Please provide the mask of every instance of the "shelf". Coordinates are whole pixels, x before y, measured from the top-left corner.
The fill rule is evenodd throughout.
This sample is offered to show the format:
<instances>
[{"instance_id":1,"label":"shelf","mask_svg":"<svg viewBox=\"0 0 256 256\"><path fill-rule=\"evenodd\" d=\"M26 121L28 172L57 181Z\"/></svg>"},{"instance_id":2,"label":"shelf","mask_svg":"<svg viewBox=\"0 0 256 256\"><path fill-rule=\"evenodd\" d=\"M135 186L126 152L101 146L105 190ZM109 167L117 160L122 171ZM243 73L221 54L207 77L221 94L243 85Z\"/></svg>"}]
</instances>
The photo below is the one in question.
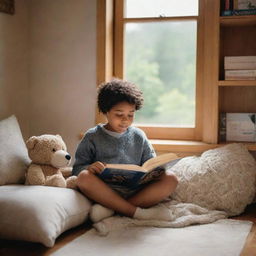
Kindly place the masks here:
<instances>
[{"instance_id":1,"label":"shelf","mask_svg":"<svg viewBox=\"0 0 256 256\"><path fill-rule=\"evenodd\" d=\"M152 144L157 153L162 152L160 153L168 152L172 152L182 156L189 155L196 155L200 154L206 150L218 147L218 145L216 144L211 144L205 143L198 141L191 141L171 140L161 140L151 139L150 141Z\"/></svg>"},{"instance_id":2,"label":"shelf","mask_svg":"<svg viewBox=\"0 0 256 256\"><path fill-rule=\"evenodd\" d=\"M220 25L223 26L247 26L256 25L256 15L248 15L244 16L224 16L220 17Z\"/></svg>"},{"instance_id":3,"label":"shelf","mask_svg":"<svg viewBox=\"0 0 256 256\"><path fill-rule=\"evenodd\" d=\"M234 80L219 80L218 83L219 86L243 86L241 87L248 86L256 86L256 80L244 80L242 81L238 80L240 81Z\"/></svg>"},{"instance_id":4,"label":"shelf","mask_svg":"<svg viewBox=\"0 0 256 256\"><path fill-rule=\"evenodd\" d=\"M157 152L162 152L160 153L168 152L172 152L177 154L181 156L190 155L198 155L202 153L207 150L212 149L223 146L230 143L239 143L237 142L225 142L217 144L203 143L205 142L195 141L191 141L171 140L161 140L151 139L150 141ZM242 143L246 145L248 150L252 151L256 151L256 143L252 143L244 142L245 143Z\"/></svg>"}]
</instances>

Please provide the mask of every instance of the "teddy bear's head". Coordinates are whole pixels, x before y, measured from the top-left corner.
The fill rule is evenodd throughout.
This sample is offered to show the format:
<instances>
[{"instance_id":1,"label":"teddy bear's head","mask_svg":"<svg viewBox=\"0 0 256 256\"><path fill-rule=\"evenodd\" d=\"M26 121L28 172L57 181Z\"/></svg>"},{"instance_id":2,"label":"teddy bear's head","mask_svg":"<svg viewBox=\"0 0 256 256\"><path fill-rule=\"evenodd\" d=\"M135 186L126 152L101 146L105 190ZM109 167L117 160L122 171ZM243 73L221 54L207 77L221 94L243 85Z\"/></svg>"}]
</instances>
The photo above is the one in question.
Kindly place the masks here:
<instances>
[{"instance_id":1,"label":"teddy bear's head","mask_svg":"<svg viewBox=\"0 0 256 256\"><path fill-rule=\"evenodd\" d=\"M46 134L48 135L34 136L33 136L27 140L26 144L28 151L29 156L34 164L46 164L51 165L57 168L60 168L68 166L71 160L71 158L70 154L66 151L67 149L65 144L60 135L50 135Z\"/></svg>"}]
</instances>

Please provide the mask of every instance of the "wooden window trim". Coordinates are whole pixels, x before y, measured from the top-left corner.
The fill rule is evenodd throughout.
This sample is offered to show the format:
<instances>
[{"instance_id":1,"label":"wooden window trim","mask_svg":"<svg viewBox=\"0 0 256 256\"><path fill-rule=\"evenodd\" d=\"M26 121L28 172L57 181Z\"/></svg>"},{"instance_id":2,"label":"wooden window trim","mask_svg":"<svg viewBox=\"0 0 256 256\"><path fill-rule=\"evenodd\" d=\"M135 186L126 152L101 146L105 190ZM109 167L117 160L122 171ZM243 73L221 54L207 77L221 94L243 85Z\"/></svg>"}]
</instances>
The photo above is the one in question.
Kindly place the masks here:
<instances>
[{"instance_id":1,"label":"wooden window trim","mask_svg":"<svg viewBox=\"0 0 256 256\"><path fill-rule=\"evenodd\" d=\"M114 12L114 0L97 0L97 86L102 83L110 80L113 76L113 33L114 33L113 29L114 19L113 20ZM106 118L99 112L96 106L95 124L104 123Z\"/></svg>"}]
</instances>

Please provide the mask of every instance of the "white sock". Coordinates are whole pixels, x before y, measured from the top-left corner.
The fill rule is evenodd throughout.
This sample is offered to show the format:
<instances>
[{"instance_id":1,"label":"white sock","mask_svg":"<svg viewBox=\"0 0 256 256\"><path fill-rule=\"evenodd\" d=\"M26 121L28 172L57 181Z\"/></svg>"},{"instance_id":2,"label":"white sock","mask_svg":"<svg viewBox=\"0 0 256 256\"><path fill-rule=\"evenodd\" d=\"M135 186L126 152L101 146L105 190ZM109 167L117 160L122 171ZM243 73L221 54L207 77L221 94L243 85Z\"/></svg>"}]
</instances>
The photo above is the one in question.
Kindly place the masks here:
<instances>
[{"instance_id":1,"label":"white sock","mask_svg":"<svg viewBox=\"0 0 256 256\"><path fill-rule=\"evenodd\" d=\"M142 208L137 207L135 213L133 217L137 219L146 220L159 220L168 221L173 220L173 215L170 209L163 207Z\"/></svg>"},{"instance_id":2,"label":"white sock","mask_svg":"<svg viewBox=\"0 0 256 256\"><path fill-rule=\"evenodd\" d=\"M99 204L95 204L91 207L90 212L90 218L94 223L97 222L101 221L101 220L111 216L114 214L114 211Z\"/></svg>"}]
</instances>

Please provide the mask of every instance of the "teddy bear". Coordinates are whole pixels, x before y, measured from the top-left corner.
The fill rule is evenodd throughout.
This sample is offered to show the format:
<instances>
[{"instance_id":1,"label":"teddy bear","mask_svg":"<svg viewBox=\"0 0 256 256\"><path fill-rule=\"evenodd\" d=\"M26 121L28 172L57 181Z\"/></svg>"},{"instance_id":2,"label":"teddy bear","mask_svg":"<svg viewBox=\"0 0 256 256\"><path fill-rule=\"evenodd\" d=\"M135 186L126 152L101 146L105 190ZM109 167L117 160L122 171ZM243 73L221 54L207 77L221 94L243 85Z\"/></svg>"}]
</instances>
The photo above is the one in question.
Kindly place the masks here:
<instances>
[{"instance_id":1,"label":"teddy bear","mask_svg":"<svg viewBox=\"0 0 256 256\"><path fill-rule=\"evenodd\" d=\"M26 175L26 185L40 185L60 187L64 187L76 189L77 188L76 184L77 176L71 176L71 167L68 167L71 161L71 157L67 150L66 145L60 135L54 135L46 134L39 136L32 136L26 141L26 145L28 150L28 154L31 160L31 162L27 170Z\"/></svg>"}]
</instances>

